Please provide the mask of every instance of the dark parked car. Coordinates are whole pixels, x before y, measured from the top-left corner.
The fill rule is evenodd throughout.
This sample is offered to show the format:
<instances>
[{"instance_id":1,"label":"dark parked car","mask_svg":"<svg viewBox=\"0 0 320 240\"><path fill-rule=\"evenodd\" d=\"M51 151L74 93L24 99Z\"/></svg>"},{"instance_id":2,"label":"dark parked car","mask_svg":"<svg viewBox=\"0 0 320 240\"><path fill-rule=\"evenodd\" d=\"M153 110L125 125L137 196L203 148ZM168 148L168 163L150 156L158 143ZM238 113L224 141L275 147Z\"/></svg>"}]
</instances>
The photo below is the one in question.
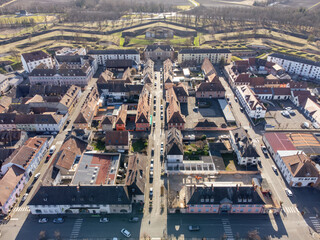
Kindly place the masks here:
<instances>
[{"instance_id":1,"label":"dark parked car","mask_svg":"<svg viewBox=\"0 0 320 240\"><path fill-rule=\"evenodd\" d=\"M64 218L60 217L59 218L55 218L53 219L53 223L63 223L64 222Z\"/></svg>"},{"instance_id":2,"label":"dark parked car","mask_svg":"<svg viewBox=\"0 0 320 240\"><path fill-rule=\"evenodd\" d=\"M30 192L32 189L34 185L33 183L27 188L26 193L30 193Z\"/></svg>"},{"instance_id":3,"label":"dark parked car","mask_svg":"<svg viewBox=\"0 0 320 240\"><path fill-rule=\"evenodd\" d=\"M190 225L188 229L190 230L188 231L199 231L200 230L200 226L196 225Z\"/></svg>"}]
</instances>

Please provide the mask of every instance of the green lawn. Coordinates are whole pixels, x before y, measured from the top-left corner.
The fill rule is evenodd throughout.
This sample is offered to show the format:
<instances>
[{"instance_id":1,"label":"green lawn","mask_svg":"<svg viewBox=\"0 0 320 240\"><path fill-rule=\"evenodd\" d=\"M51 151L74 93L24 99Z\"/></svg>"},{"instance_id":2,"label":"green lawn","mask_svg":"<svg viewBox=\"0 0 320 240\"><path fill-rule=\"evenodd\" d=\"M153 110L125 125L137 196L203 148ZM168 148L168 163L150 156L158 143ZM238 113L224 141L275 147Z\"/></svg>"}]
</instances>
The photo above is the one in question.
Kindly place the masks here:
<instances>
[{"instance_id":1,"label":"green lawn","mask_svg":"<svg viewBox=\"0 0 320 240\"><path fill-rule=\"evenodd\" d=\"M198 36L194 38L194 46L195 46L199 47L200 45L199 41L200 37Z\"/></svg>"},{"instance_id":2,"label":"green lawn","mask_svg":"<svg viewBox=\"0 0 320 240\"><path fill-rule=\"evenodd\" d=\"M94 148L94 150L99 151L104 151L105 149L105 142L101 140L97 140L99 141L92 142L92 144Z\"/></svg>"},{"instance_id":3,"label":"green lawn","mask_svg":"<svg viewBox=\"0 0 320 240\"><path fill-rule=\"evenodd\" d=\"M140 152L138 153L145 151L146 151L146 149L148 145L148 144L147 140L143 139L138 139L140 140L136 140L132 142L132 146L131 151L134 152Z\"/></svg>"},{"instance_id":4,"label":"green lawn","mask_svg":"<svg viewBox=\"0 0 320 240\"><path fill-rule=\"evenodd\" d=\"M234 157L233 153L229 153L227 154L221 154L225 165L226 171L237 171L237 166L236 168L237 162L236 164L237 159L235 158Z\"/></svg>"},{"instance_id":5,"label":"green lawn","mask_svg":"<svg viewBox=\"0 0 320 240\"><path fill-rule=\"evenodd\" d=\"M237 61L242 60L242 59L236 56L232 56L231 59L231 61Z\"/></svg>"},{"instance_id":6,"label":"green lawn","mask_svg":"<svg viewBox=\"0 0 320 240\"><path fill-rule=\"evenodd\" d=\"M201 156L209 156L209 147L206 141L197 141L196 143L187 145L184 146L184 155L190 160L200 160Z\"/></svg>"}]
</instances>

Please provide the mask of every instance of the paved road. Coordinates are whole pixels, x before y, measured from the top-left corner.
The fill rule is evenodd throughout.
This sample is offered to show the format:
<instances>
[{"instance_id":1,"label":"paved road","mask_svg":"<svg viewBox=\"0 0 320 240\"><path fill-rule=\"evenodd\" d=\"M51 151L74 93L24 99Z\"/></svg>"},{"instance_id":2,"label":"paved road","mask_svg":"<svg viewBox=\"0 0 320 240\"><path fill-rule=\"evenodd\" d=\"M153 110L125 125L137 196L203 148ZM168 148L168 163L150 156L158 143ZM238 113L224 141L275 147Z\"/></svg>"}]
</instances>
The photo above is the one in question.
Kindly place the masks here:
<instances>
[{"instance_id":1,"label":"paved road","mask_svg":"<svg viewBox=\"0 0 320 240\"><path fill-rule=\"evenodd\" d=\"M162 97L162 89L160 86L160 72L155 72L156 80L156 86L154 90L154 96L156 96L156 116L152 118L156 121L155 128L152 128L151 133L149 137L149 157L154 159L154 173L153 182L149 184L149 181L146 186L146 189L153 188L152 208L150 213L149 207L149 203L150 204L148 191L146 191L145 198L145 208L140 237L142 238L146 235L153 237L162 237L166 232L166 221L167 217L166 204L166 197L161 195L161 187L164 183L162 178L161 180L161 171L162 167L160 159L160 154L161 142L165 143L165 136L163 126L164 119L161 121L161 101L163 101L163 115L165 115L165 102ZM155 156L151 157L151 148L154 148L154 155ZM161 210L162 205L165 209ZM153 103L155 101L152 99Z\"/></svg>"}]
</instances>

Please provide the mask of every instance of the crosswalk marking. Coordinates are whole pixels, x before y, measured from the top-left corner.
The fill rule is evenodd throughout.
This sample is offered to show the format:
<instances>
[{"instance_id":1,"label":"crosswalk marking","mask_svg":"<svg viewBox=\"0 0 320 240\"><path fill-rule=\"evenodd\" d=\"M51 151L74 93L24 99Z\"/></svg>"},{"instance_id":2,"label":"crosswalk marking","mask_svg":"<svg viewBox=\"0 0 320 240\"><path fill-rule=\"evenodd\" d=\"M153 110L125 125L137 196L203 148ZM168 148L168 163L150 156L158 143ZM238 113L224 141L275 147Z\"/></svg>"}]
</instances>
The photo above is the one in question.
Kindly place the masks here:
<instances>
[{"instance_id":1,"label":"crosswalk marking","mask_svg":"<svg viewBox=\"0 0 320 240\"><path fill-rule=\"evenodd\" d=\"M83 222L83 219L79 219L81 218L77 219L76 220L73 227L70 237L70 239L77 239Z\"/></svg>"},{"instance_id":2,"label":"crosswalk marking","mask_svg":"<svg viewBox=\"0 0 320 240\"><path fill-rule=\"evenodd\" d=\"M30 210L28 206L24 207L17 207L13 208L12 212L30 212Z\"/></svg>"},{"instance_id":3,"label":"crosswalk marking","mask_svg":"<svg viewBox=\"0 0 320 240\"><path fill-rule=\"evenodd\" d=\"M230 223L228 219L222 219L222 222L225 234L227 238L227 240L234 240L234 238Z\"/></svg>"},{"instance_id":4,"label":"crosswalk marking","mask_svg":"<svg viewBox=\"0 0 320 240\"><path fill-rule=\"evenodd\" d=\"M299 209L298 211L297 207L283 207L284 211L287 213L299 213Z\"/></svg>"},{"instance_id":5,"label":"crosswalk marking","mask_svg":"<svg viewBox=\"0 0 320 240\"><path fill-rule=\"evenodd\" d=\"M319 219L318 219L315 217L309 217L310 220L313 225L316 232L319 233L320 233L320 224Z\"/></svg>"}]
</instances>

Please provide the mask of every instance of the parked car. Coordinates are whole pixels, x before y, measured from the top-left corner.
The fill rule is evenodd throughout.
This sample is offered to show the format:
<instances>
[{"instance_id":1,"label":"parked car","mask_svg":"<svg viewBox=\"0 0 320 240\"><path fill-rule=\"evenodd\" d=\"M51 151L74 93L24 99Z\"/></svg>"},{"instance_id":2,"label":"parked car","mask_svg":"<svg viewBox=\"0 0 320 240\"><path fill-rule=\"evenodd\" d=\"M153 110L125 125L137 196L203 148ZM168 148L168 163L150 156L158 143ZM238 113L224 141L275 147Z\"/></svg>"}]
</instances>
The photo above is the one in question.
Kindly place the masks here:
<instances>
[{"instance_id":1,"label":"parked car","mask_svg":"<svg viewBox=\"0 0 320 240\"><path fill-rule=\"evenodd\" d=\"M54 218L53 221L53 223L59 224L64 222L64 218L60 217L56 218Z\"/></svg>"},{"instance_id":2,"label":"parked car","mask_svg":"<svg viewBox=\"0 0 320 240\"><path fill-rule=\"evenodd\" d=\"M290 115L295 115L295 114L294 110L290 110L288 111Z\"/></svg>"},{"instance_id":3,"label":"parked car","mask_svg":"<svg viewBox=\"0 0 320 240\"><path fill-rule=\"evenodd\" d=\"M261 149L264 154L267 154L268 152L266 147L264 146L262 146Z\"/></svg>"},{"instance_id":4,"label":"parked car","mask_svg":"<svg viewBox=\"0 0 320 240\"><path fill-rule=\"evenodd\" d=\"M49 153L50 154L52 155L56 149L55 145L54 145L50 148Z\"/></svg>"},{"instance_id":5,"label":"parked car","mask_svg":"<svg viewBox=\"0 0 320 240\"><path fill-rule=\"evenodd\" d=\"M40 218L38 221L38 223L47 223L48 222L48 218Z\"/></svg>"},{"instance_id":6,"label":"parked car","mask_svg":"<svg viewBox=\"0 0 320 240\"><path fill-rule=\"evenodd\" d=\"M151 151L151 155L154 156L154 148L152 148Z\"/></svg>"},{"instance_id":7,"label":"parked car","mask_svg":"<svg viewBox=\"0 0 320 240\"><path fill-rule=\"evenodd\" d=\"M238 102L238 101L237 97L234 97L235 101Z\"/></svg>"},{"instance_id":8,"label":"parked car","mask_svg":"<svg viewBox=\"0 0 320 240\"><path fill-rule=\"evenodd\" d=\"M150 167L150 171L153 171L154 169L154 167L152 163L151 163Z\"/></svg>"},{"instance_id":9,"label":"parked car","mask_svg":"<svg viewBox=\"0 0 320 240\"><path fill-rule=\"evenodd\" d=\"M198 111L198 107L197 106L192 109L196 112Z\"/></svg>"},{"instance_id":10,"label":"parked car","mask_svg":"<svg viewBox=\"0 0 320 240\"><path fill-rule=\"evenodd\" d=\"M27 188L26 193L30 193L30 192L32 189L34 185L35 180L31 185Z\"/></svg>"},{"instance_id":11,"label":"parked car","mask_svg":"<svg viewBox=\"0 0 320 240\"><path fill-rule=\"evenodd\" d=\"M138 222L139 220L139 218L137 217L131 217L129 220L129 222Z\"/></svg>"},{"instance_id":12,"label":"parked car","mask_svg":"<svg viewBox=\"0 0 320 240\"><path fill-rule=\"evenodd\" d=\"M109 222L109 219L105 217L106 218L100 218L99 222L101 223L105 223Z\"/></svg>"},{"instance_id":13,"label":"parked car","mask_svg":"<svg viewBox=\"0 0 320 240\"><path fill-rule=\"evenodd\" d=\"M154 163L154 159L152 157L151 162L152 166Z\"/></svg>"},{"instance_id":14,"label":"parked car","mask_svg":"<svg viewBox=\"0 0 320 240\"><path fill-rule=\"evenodd\" d=\"M128 238L131 237L131 233L127 230L124 228L121 230L121 232L124 236Z\"/></svg>"},{"instance_id":15,"label":"parked car","mask_svg":"<svg viewBox=\"0 0 320 240\"><path fill-rule=\"evenodd\" d=\"M153 188L151 187L149 191L149 198L152 199L153 197Z\"/></svg>"},{"instance_id":16,"label":"parked car","mask_svg":"<svg viewBox=\"0 0 320 240\"><path fill-rule=\"evenodd\" d=\"M281 111L281 114L286 117L288 117L290 115L288 111Z\"/></svg>"},{"instance_id":17,"label":"parked car","mask_svg":"<svg viewBox=\"0 0 320 240\"><path fill-rule=\"evenodd\" d=\"M191 225L188 227L189 231L199 231L200 230L200 226L196 225Z\"/></svg>"},{"instance_id":18,"label":"parked car","mask_svg":"<svg viewBox=\"0 0 320 240\"><path fill-rule=\"evenodd\" d=\"M48 162L51 157L50 153L49 155L47 155L45 162L46 164Z\"/></svg>"},{"instance_id":19,"label":"parked car","mask_svg":"<svg viewBox=\"0 0 320 240\"><path fill-rule=\"evenodd\" d=\"M277 174L278 173L277 169L275 165L272 165L272 167L273 171Z\"/></svg>"},{"instance_id":20,"label":"parked car","mask_svg":"<svg viewBox=\"0 0 320 240\"><path fill-rule=\"evenodd\" d=\"M161 110L163 110L163 105L161 105Z\"/></svg>"},{"instance_id":21,"label":"parked car","mask_svg":"<svg viewBox=\"0 0 320 240\"><path fill-rule=\"evenodd\" d=\"M40 177L41 173L37 173L34 177L34 179L38 179Z\"/></svg>"},{"instance_id":22,"label":"parked car","mask_svg":"<svg viewBox=\"0 0 320 240\"><path fill-rule=\"evenodd\" d=\"M293 194L291 190L287 188L286 187L285 191L288 197L289 195L289 197L293 196Z\"/></svg>"},{"instance_id":23,"label":"parked car","mask_svg":"<svg viewBox=\"0 0 320 240\"><path fill-rule=\"evenodd\" d=\"M29 194L27 193L25 194L24 195L22 199L22 202L25 202Z\"/></svg>"},{"instance_id":24,"label":"parked car","mask_svg":"<svg viewBox=\"0 0 320 240\"><path fill-rule=\"evenodd\" d=\"M163 115L161 115L161 120L163 120Z\"/></svg>"}]
</instances>

